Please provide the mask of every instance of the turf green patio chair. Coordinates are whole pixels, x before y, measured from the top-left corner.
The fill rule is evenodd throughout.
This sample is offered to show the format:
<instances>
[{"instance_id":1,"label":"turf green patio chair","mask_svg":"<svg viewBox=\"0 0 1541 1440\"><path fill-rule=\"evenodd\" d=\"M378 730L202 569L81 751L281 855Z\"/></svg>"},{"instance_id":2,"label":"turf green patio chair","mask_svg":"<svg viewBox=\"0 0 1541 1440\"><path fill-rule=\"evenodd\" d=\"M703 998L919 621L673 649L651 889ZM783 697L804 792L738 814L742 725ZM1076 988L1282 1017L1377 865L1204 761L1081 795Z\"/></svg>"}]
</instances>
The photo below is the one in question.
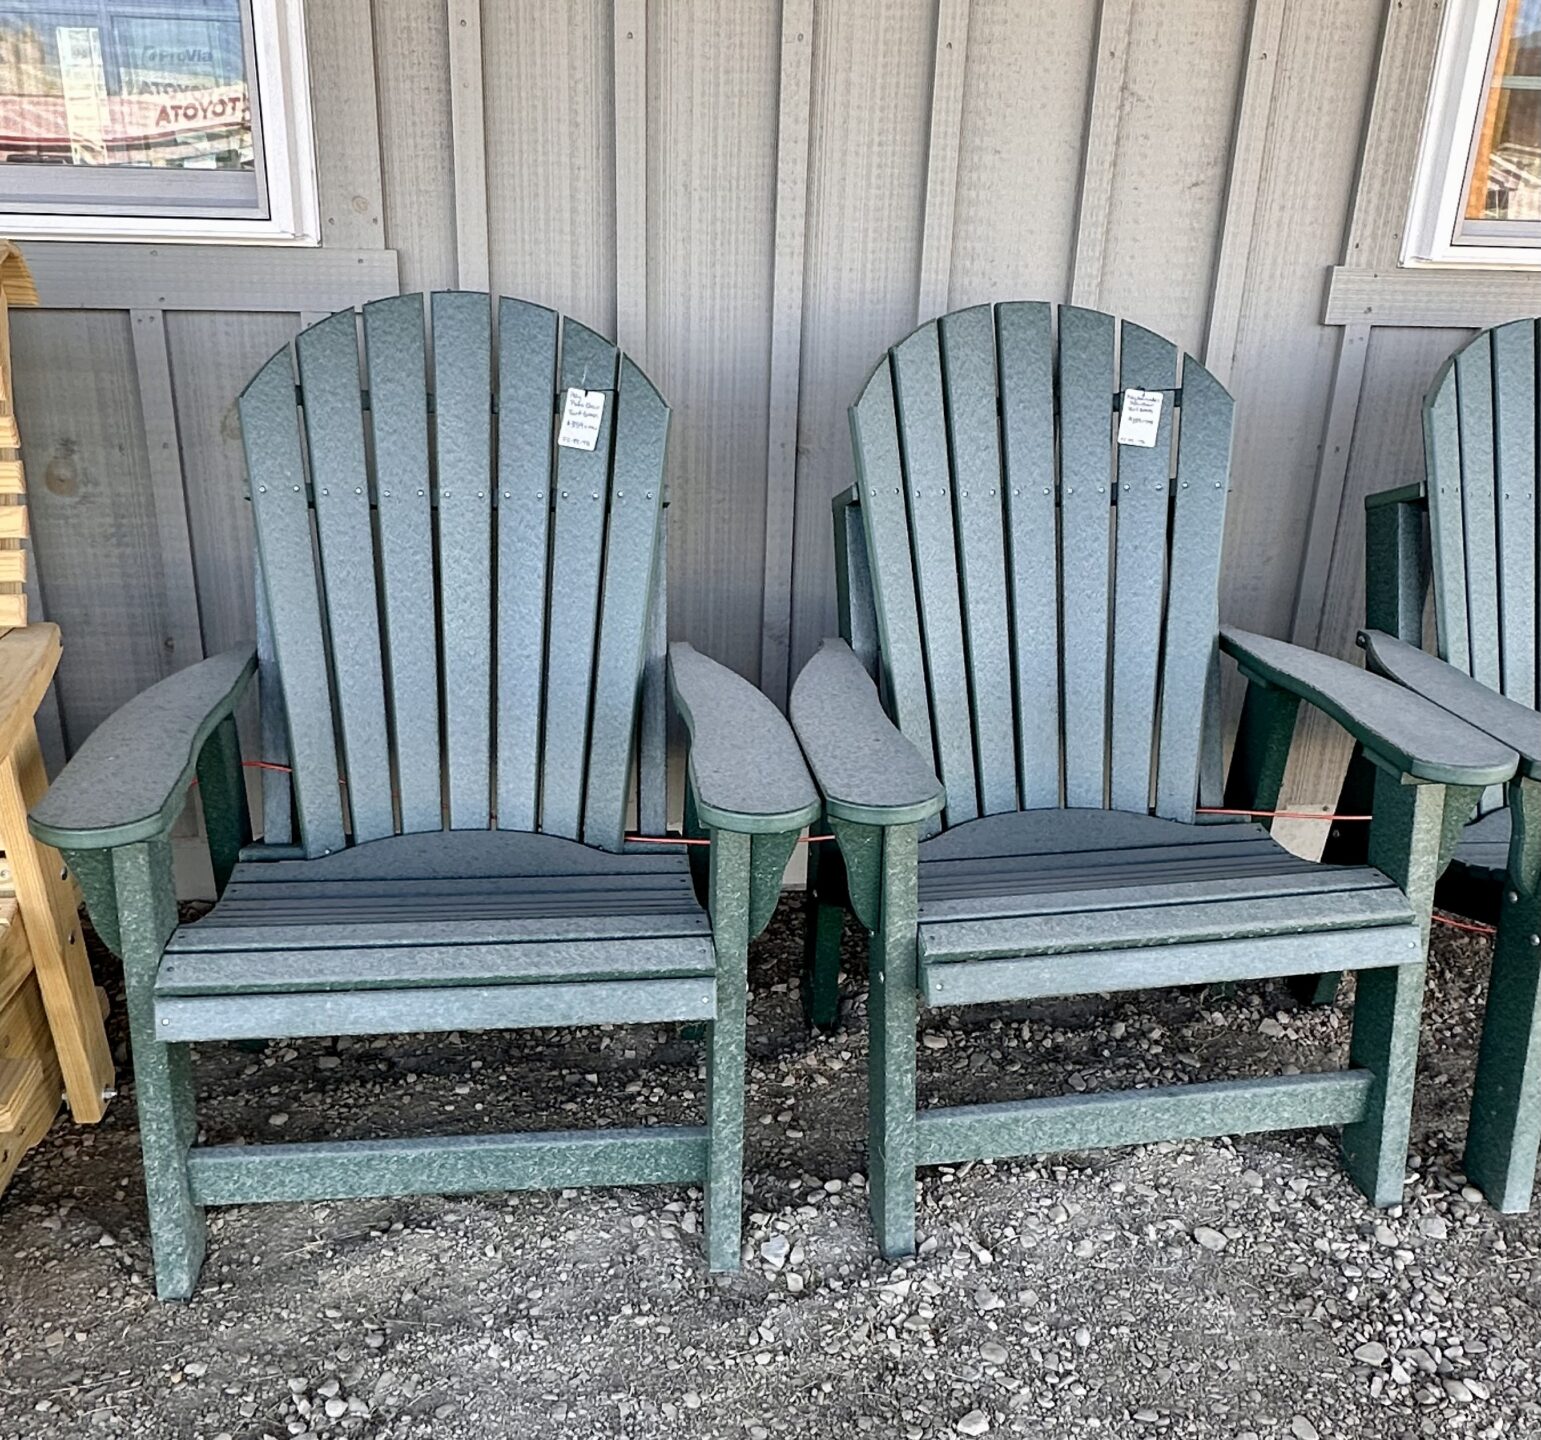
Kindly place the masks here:
<instances>
[{"instance_id":1,"label":"turf green patio chair","mask_svg":"<svg viewBox=\"0 0 1541 1440\"><path fill-rule=\"evenodd\" d=\"M665 801L664 454L669 410L640 369L594 332L541 307L504 298L495 311L484 293L435 294L427 332L421 296L381 300L362 313L341 312L298 337L298 383L287 347L263 368L239 399L259 561L259 643L193 665L133 700L89 738L32 817L34 833L61 849L81 880L97 932L123 958L158 1293L188 1296L205 1250L204 1206L234 1203L582 1185L703 1182L708 1263L728 1270L739 1263L746 945L770 917L798 830L817 813L817 798L786 721L750 685L681 644L668 655L669 682L688 731L690 813L711 841L703 905L682 850L631 852L624 835L630 802L647 832L662 833ZM707 1022L706 1125L294 1144L198 1147L188 1046L207 1041L666 1021ZM197 775L221 899L205 920L178 926L168 833ZM293 771L265 773L265 844L250 846L234 708L257 669L268 759Z\"/></svg>"},{"instance_id":2,"label":"turf green patio chair","mask_svg":"<svg viewBox=\"0 0 1541 1440\"><path fill-rule=\"evenodd\" d=\"M1529 1209L1541 1135L1541 774L1541 715L1538 711L1537 498L1537 321L1525 318L1480 334L1445 363L1424 403L1426 482L1368 497L1366 630L1361 636L1369 666L1466 719L1520 754L1519 772L1505 789L1488 789L1458 844L1438 897L1441 904L1498 927L1464 1159L1467 1175L1501 1211ZM1438 655L1423 651L1423 611L1429 580L1421 559L1425 515L1428 522ZM1350 770L1345 803L1364 790L1364 764Z\"/></svg>"},{"instance_id":3,"label":"turf green patio chair","mask_svg":"<svg viewBox=\"0 0 1541 1440\"><path fill-rule=\"evenodd\" d=\"M839 848L820 857L814 911L845 901L870 932L870 1195L880 1245L891 1256L913 1249L917 1166L1040 1152L1306 1126L1341 1125L1347 1170L1377 1205L1401 1199L1431 899L1448 847L1447 790L1464 801L1513 772L1515 754L1405 690L1337 660L1218 625L1217 587L1229 473L1232 399L1205 369L1147 330L1088 309L1008 302L960 311L920 327L882 359L851 412L858 484L835 503L843 639L827 641L797 679L790 710ZM916 1101L916 1003L937 1007L1272 977L1322 969L1326 958L1360 972L1349 1067L1329 1072L919 1110ZM1196 808L1221 805L1221 736L1214 705L1217 650L1233 655L1250 683L1224 804L1273 808L1301 699L1340 721L1377 761L1368 864L1334 868L1297 859L1250 821L1202 823ZM815 1019L829 1019L839 925L816 912L810 990Z\"/></svg>"}]
</instances>

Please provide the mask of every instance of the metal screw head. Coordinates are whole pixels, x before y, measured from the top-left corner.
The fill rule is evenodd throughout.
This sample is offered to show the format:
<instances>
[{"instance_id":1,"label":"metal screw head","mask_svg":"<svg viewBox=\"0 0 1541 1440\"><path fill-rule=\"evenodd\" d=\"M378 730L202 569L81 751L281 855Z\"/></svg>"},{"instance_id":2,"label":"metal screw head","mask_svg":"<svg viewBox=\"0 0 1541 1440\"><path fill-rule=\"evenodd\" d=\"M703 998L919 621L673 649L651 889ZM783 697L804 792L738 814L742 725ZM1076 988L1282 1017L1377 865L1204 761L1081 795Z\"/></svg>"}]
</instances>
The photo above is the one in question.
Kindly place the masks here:
<instances>
[{"instance_id":1,"label":"metal screw head","mask_svg":"<svg viewBox=\"0 0 1541 1440\"><path fill-rule=\"evenodd\" d=\"M568 498L568 492L564 490L561 493L561 498Z\"/></svg>"},{"instance_id":2,"label":"metal screw head","mask_svg":"<svg viewBox=\"0 0 1541 1440\"><path fill-rule=\"evenodd\" d=\"M417 494L419 498L423 497L425 494L425 489L418 489Z\"/></svg>"},{"instance_id":3,"label":"metal screw head","mask_svg":"<svg viewBox=\"0 0 1541 1440\"><path fill-rule=\"evenodd\" d=\"M264 485L258 485L259 493L266 493L267 487Z\"/></svg>"},{"instance_id":4,"label":"metal screw head","mask_svg":"<svg viewBox=\"0 0 1541 1440\"><path fill-rule=\"evenodd\" d=\"M295 484L292 488L294 492L298 493L301 489L301 486L299 484Z\"/></svg>"},{"instance_id":5,"label":"metal screw head","mask_svg":"<svg viewBox=\"0 0 1541 1440\"><path fill-rule=\"evenodd\" d=\"M381 493L384 498L391 498L391 491L387 490L383 490Z\"/></svg>"},{"instance_id":6,"label":"metal screw head","mask_svg":"<svg viewBox=\"0 0 1541 1440\"><path fill-rule=\"evenodd\" d=\"M322 496L329 496L329 488L323 488L321 492Z\"/></svg>"}]
</instances>

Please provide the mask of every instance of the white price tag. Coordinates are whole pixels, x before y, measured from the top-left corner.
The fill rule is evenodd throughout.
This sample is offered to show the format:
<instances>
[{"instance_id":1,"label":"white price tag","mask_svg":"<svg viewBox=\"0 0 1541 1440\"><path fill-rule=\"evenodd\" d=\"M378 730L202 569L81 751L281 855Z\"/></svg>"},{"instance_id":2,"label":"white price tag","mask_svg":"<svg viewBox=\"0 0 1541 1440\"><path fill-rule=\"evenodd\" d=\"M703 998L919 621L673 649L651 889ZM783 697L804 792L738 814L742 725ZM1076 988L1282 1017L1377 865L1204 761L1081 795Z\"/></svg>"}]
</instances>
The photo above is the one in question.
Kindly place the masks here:
<instances>
[{"instance_id":1,"label":"white price tag","mask_svg":"<svg viewBox=\"0 0 1541 1440\"><path fill-rule=\"evenodd\" d=\"M574 387L566 391L557 442L562 447L593 451L596 447L604 413L605 392L600 390L586 390Z\"/></svg>"},{"instance_id":2,"label":"white price tag","mask_svg":"<svg viewBox=\"0 0 1541 1440\"><path fill-rule=\"evenodd\" d=\"M1152 448L1157 444L1164 397L1164 392L1130 388L1123 391L1117 437L1118 444Z\"/></svg>"}]
</instances>

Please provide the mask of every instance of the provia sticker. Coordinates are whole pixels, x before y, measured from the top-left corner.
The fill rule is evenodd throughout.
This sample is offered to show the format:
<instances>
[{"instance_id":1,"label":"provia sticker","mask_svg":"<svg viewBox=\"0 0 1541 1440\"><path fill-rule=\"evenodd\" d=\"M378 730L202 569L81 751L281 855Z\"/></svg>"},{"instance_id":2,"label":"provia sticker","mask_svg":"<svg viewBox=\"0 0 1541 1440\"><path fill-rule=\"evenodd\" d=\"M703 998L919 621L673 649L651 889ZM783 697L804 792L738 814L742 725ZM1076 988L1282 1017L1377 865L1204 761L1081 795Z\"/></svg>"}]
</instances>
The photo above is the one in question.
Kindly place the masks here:
<instances>
[{"instance_id":1,"label":"provia sticker","mask_svg":"<svg viewBox=\"0 0 1541 1440\"><path fill-rule=\"evenodd\" d=\"M557 442L559 446L591 451L596 448L604 411L605 391L589 390L573 387L566 391Z\"/></svg>"},{"instance_id":2,"label":"provia sticker","mask_svg":"<svg viewBox=\"0 0 1541 1440\"><path fill-rule=\"evenodd\" d=\"M1152 448L1157 445L1164 396L1163 392L1130 388L1123 391L1117 438L1118 444Z\"/></svg>"}]
</instances>

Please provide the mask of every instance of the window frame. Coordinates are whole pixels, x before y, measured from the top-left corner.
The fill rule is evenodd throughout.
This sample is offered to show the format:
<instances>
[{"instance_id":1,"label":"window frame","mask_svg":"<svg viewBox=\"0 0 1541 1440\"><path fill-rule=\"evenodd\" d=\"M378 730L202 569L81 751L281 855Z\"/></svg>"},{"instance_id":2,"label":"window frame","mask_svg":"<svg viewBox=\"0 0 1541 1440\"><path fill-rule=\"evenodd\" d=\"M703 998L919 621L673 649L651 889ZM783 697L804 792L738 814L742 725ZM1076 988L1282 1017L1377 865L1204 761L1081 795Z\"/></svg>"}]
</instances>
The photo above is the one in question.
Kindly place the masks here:
<instances>
[{"instance_id":1,"label":"window frame","mask_svg":"<svg viewBox=\"0 0 1541 1440\"><path fill-rule=\"evenodd\" d=\"M1471 221L1465 225L1492 227L1459 237L1488 73L1497 43L1497 24L1505 0L1452 0L1446 8L1436 52L1419 147L1409 217L1403 233L1400 263L1406 267L1429 266L1493 269L1541 269L1541 221Z\"/></svg>"},{"instance_id":2,"label":"window frame","mask_svg":"<svg viewBox=\"0 0 1541 1440\"><path fill-rule=\"evenodd\" d=\"M310 85L302 0L250 0L252 56L256 78L252 128L259 188L266 191L267 215L231 214L190 202L137 208L132 198L122 198L123 210L45 211L17 208L0 195L0 232L18 239L302 245L319 245L321 240ZM91 177L107 190L113 181L113 167L103 167Z\"/></svg>"}]
</instances>

